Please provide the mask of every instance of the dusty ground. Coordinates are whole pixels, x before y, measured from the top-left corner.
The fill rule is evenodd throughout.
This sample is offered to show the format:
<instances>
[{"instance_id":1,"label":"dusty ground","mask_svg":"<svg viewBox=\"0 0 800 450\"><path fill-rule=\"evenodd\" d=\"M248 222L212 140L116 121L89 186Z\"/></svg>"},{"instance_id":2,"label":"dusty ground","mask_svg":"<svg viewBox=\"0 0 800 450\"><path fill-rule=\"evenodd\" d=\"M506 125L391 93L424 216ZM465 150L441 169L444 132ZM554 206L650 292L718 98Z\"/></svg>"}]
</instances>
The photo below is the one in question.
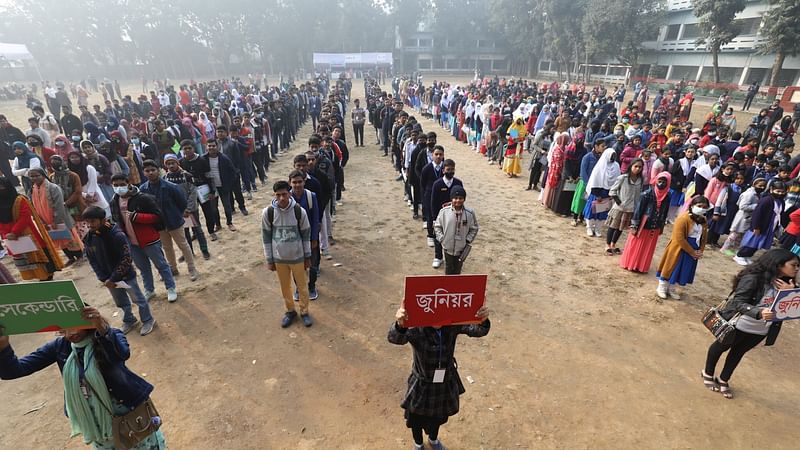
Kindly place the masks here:
<instances>
[{"instance_id":1,"label":"dusty ground","mask_svg":"<svg viewBox=\"0 0 800 450\"><path fill-rule=\"evenodd\" d=\"M640 276L620 270L617 257L604 257L601 238L591 238L540 206L522 179L511 180L429 121L423 121L426 130L436 130L468 192L467 204L475 209L482 227L465 273L489 273L488 302L493 311L491 333L484 339L462 338L457 357L466 389L460 414L444 427L441 437L451 449L576 448L796 448L795 419L800 408L797 354L798 326L788 323L775 347L757 349L747 355L731 383L738 397L731 402L703 388L699 376L711 336L698 321L705 307L726 295L737 265L712 250L701 260L697 279L681 301L656 301L654 272ZM198 262L204 277L192 284L184 275L178 278L180 301L167 305L162 285L152 305L160 327L149 337L129 336L133 351L129 366L156 386L153 397L165 422L163 429L171 448L380 449L411 448L411 440L399 407L411 361L411 350L387 344L386 333L401 299L404 275L442 273L430 268L432 249L426 247L421 222L412 220L388 159L381 156L369 131L366 148L352 148L343 207L339 207L332 261L324 261L318 287L321 298L310 307L316 322L311 329L278 327L283 308L275 275L265 268L259 234L260 211L270 199L264 188L248 206L254 214L234 217L240 232L222 232L220 240L211 244L212 260ZM0 449L84 448L79 439L70 439L57 369L53 367L24 380L0 382ZM74 279L81 293L110 317L116 310L86 265L59 273L57 279ZM53 336L29 335L11 338L18 353L29 352ZM287 175L290 157L286 156L271 168L271 181ZM290 155L300 152L310 131L306 126ZM663 236L655 257L656 263L668 238ZM29 414L25 412L45 402L44 408Z\"/></svg>"}]
</instances>

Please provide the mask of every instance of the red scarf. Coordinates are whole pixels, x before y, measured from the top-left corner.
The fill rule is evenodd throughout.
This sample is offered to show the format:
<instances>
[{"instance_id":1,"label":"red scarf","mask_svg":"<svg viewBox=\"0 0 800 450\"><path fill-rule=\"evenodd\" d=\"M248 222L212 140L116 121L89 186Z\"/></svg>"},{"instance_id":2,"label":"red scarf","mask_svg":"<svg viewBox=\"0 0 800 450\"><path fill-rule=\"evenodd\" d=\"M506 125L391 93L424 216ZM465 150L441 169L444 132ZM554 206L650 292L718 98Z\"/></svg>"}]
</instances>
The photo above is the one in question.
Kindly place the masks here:
<instances>
[{"instance_id":1,"label":"red scarf","mask_svg":"<svg viewBox=\"0 0 800 450\"><path fill-rule=\"evenodd\" d=\"M662 178L666 179L666 186L662 189L658 188L657 184L654 184L653 187L655 194L657 205L659 209L662 203L662 202L666 197L669 192L670 188L671 180L671 176L669 172L664 171L658 174L656 178L656 182Z\"/></svg>"}]
</instances>

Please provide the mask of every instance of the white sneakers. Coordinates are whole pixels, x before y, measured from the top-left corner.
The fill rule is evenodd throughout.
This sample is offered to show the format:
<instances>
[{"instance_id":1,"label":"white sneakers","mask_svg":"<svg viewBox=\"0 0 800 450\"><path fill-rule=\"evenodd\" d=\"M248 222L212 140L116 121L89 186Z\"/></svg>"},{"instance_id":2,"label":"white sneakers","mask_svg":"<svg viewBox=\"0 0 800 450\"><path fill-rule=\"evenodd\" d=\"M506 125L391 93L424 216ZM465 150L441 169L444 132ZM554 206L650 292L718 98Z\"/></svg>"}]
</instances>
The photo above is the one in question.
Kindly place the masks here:
<instances>
[{"instance_id":1,"label":"white sneakers","mask_svg":"<svg viewBox=\"0 0 800 450\"><path fill-rule=\"evenodd\" d=\"M434 239L430 237L428 237L427 240L427 246L430 247L434 247L435 245Z\"/></svg>"},{"instance_id":2,"label":"white sneakers","mask_svg":"<svg viewBox=\"0 0 800 450\"><path fill-rule=\"evenodd\" d=\"M432 267L434 268L438 268L441 266L442 262L442 260L437 258L434 258L432 263Z\"/></svg>"},{"instance_id":3,"label":"white sneakers","mask_svg":"<svg viewBox=\"0 0 800 450\"><path fill-rule=\"evenodd\" d=\"M594 235L593 229L591 227L587 226L586 229L586 235L589 237L593 237Z\"/></svg>"},{"instance_id":4,"label":"white sneakers","mask_svg":"<svg viewBox=\"0 0 800 450\"><path fill-rule=\"evenodd\" d=\"M176 288L169 288L171 289L167 289L167 298L168 302L173 303L171 302L176 302L178 298L178 294L177 293Z\"/></svg>"},{"instance_id":5,"label":"white sneakers","mask_svg":"<svg viewBox=\"0 0 800 450\"><path fill-rule=\"evenodd\" d=\"M742 266L746 266L752 263L752 261L748 258L736 256L733 256L733 261Z\"/></svg>"},{"instance_id":6,"label":"white sneakers","mask_svg":"<svg viewBox=\"0 0 800 450\"><path fill-rule=\"evenodd\" d=\"M659 280L657 290L656 288L656 293L659 298L664 299L670 298L676 300L681 300L681 295L677 291L675 286L670 284L666 281L662 280Z\"/></svg>"}]
</instances>

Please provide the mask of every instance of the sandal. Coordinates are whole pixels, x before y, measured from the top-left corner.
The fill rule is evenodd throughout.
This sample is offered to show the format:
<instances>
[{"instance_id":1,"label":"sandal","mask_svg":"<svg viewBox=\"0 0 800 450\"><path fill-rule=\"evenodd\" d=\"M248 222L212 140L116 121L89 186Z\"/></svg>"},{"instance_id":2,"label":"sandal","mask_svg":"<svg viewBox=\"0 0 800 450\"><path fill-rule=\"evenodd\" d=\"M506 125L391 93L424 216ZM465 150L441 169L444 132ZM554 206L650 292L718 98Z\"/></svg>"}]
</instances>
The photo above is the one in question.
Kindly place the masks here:
<instances>
[{"instance_id":1,"label":"sandal","mask_svg":"<svg viewBox=\"0 0 800 450\"><path fill-rule=\"evenodd\" d=\"M614 250L610 248L607 248L605 252L606 256L613 256Z\"/></svg>"},{"instance_id":2,"label":"sandal","mask_svg":"<svg viewBox=\"0 0 800 450\"><path fill-rule=\"evenodd\" d=\"M614 252L616 255L620 255L622 252L623 251L619 248L613 248Z\"/></svg>"},{"instance_id":3,"label":"sandal","mask_svg":"<svg viewBox=\"0 0 800 450\"><path fill-rule=\"evenodd\" d=\"M728 382L724 382L719 379L720 378L715 378L715 382L718 384L720 393L722 394L724 398L729 399L733 399L733 395L732 391L729 386Z\"/></svg>"},{"instance_id":4,"label":"sandal","mask_svg":"<svg viewBox=\"0 0 800 450\"><path fill-rule=\"evenodd\" d=\"M705 387L713 392L719 391L719 385L716 380L714 376L708 375L703 371L701 371L701 376Z\"/></svg>"}]
</instances>

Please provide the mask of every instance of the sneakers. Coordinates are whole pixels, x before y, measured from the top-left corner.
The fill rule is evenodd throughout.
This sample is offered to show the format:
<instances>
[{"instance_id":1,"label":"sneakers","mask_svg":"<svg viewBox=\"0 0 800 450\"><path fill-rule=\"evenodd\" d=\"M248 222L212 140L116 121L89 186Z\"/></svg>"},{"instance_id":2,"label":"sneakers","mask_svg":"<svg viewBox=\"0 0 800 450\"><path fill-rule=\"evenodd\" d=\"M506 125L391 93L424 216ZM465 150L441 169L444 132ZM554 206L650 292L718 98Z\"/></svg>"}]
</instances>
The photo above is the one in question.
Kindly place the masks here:
<instances>
[{"instance_id":1,"label":"sneakers","mask_svg":"<svg viewBox=\"0 0 800 450\"><path fill-rule=\"evenodd\" d=\"M171 269L171 274L172 272L173 277L181 275L178 269L176 267L175 269Z\"/></svg>"},{"instance_id":2,"label":"sneakers","mask_svg":"<svg viewBox=\"0 0 800 450\"><path fill-rule=\"evenodd\" d=\"M303 314L302 313L301 318L305 327L309 327L313 325L313 322L309 314Z\"/></svg>"},{"instance_id":3,"label":"sneakers","mask_svg":"<svg viewBox=\"0 0 800 450\"><path fill-rule=\"evenodd\" d=\"M145 291L144 294L145 299L149 301L150 300L156 295L154 291Z\"/></svg>"},{"instance_id":4,"label":"sneakers","mask_svg":"<svg viewBox=\"0 0 800 450\"><path fill-rule=\"evenodd\" d=\"M210 240L213 241L217 241L218 239L218 235L217 237L216 233L211 233L210 236Z\"/></svg>"},{"instance_id":5,"label":"sneakers","mask_svg":"<svg viewBox=\"0 0 800 450\"><path fill-rule=\"evenodd\" d=\"M189 273L191 282L192 281L196 281L199 277L200 276L199 272L195 269L196 270L191 270Z\"/></svg>"},{"instance_id":6,"label":"sneakers","mask_svg":"<svg viewBox=\"0 0 800 450\"><path fill-rule=\"evenodd\" d=\"M244 207L240 207L239 209L244 216L250 215L249 214L248 210Z\"/></svg>"},{"instance_id":7,"label":"sneakers","mask_svg":"<svg viewBox=\"0 0 800 450\"><path fill-rule=\"evenodd\" d=\"M441 266L442 262L442 260L437 258L434 258L432 263L432 267L434 268L438 268Z\"/></svg>"},{"instance_id":8,"label":"sneakers","mask_svg":"<svg viewBox=\"0 0 800 450\"><path fill-rule=\"evenodd\" d=\"M427 240L427 246L430 247L434 247L435 245L434 238L430 237L428 237Z\"/></svg>"},{"instance_id":9,"label":"sneakers","mask_svg":"<svg viewBox=\"0 0 800 450\"><path fill-rule=\"evenodd\" d=\"M297 314L295 311L291 311L285 313L283 318L281 322L281 326L282 328L286 328L290 326L297 316Z\"/></svg>"},{"instance_id":10,"label":"sneakers","mask_svg":"<svg viewBox=\"0 0 800 450\"><path fill-rule=\"evenodd\" d=\"M247 200L252 201L253 199L252 193L249 191L247 191L246 194L247 194L246 196ZM248 215L246 214L243 212L244 215Z\"/></svg>"},{"instance_id":11,"label":"sneakers","mask_svg":"<svg viewBox=\"0 0 800 450\"><path fill-rule=\"evenodd\" d=\"M148 322L143 324L141 328L140 333L141 336L145 336L151 333L154 329L156 325L156 320L152 320Z\"/></svg>"},{"instance_id":12,"label":"sneakers","mask_svg":"<svg viewBox=\"0 0 800 450\"><path fill-rule=\"evenodd\" d=\"M202 253L205 260L210 260L211 258L210 252L206 251Z\"/></svg>"},{"instance_id":13,"label":"sneakers","mask_svg":"<svg viewBox=\"0 0 800 450\"><path fill-rule=\"evenodd\" d=\"M309 288L309 299L312 301L318 299L318 293L316 289L315 288L311 288L310 290Z\"/></svg>"},{"instance_id":14,"label":"sneakers","mask_svg":"<svg viewBox=\"0 0 800 450\"><path fill-rule=\"evenodd\" d=\"M592 228L591 227L587 227L586 230L586 234L588 237L592 237L594 236L594 232Z\"/></svg>"},{"instance_id":15,"label":"sneakers","mask_svg":"<svg viewBox=\"0 0 800 450\"><path fill-rule=\"evenodd\" d=\"M750 261L746 258L737 256L733 256L733 261L742 266L746 266L750 264Z\"/></svg>"},{"instance_id":16,"label":"sneakers","mask_svg":"<svg viewBox=\"0 0 800 450\"><path fill-rule=\"evenodd\" d=\"M123 334L127 335L130 331L132 331L139 323L138 319L133 322L123 322L122 326L120 328Z\"/></svg>"},{"instance_id":17,"label":"sneakers","mask_svg":"<svg viewBox=\"0 0 800 450\"><path fill-rule=\"evenodd\" d=\"M167 298L168 302L172 303L177 301L178 297L177 293L176 288L169 288L171 289L167 289Z\"/></svg>"},{"instance_id":18,"label":"sneakers","mask_svg":"<svg viewBox=\"0 0 800 450\"><path fill-rule=\"evenodd\" d=\"M330 254L329 250L326 249L321 251L321 255L327 260L331 260L332 259L332 255Z\"/></svg>"},{"instance_id":19,"label":"sneakers","mask_svg":"<svg viewBox=\"0 0 800 450\"><path fill-rule=\"evenodd\" d=\"M667 290L667 293L670 299L679 300L681 299L681 295L677 291L675 287L675 286L670 285Z\"/></svg>"},{"instance_id":20,"label":"sneakers","mask_svg":"<svg viewBox=\"0 0 800 450\"><path fill-rule=\"evenodd\" d=\"M237 231L237 229L233 223L227 225L228 229L233 232Z\"/></svg>"},{"instance_id":21,"label":"sneakers","mask_svg":"<svg viewBox=\"0 0 800 450\"><path fill-rule=\"evenodd\" d=\"M429 439L429 446L430 444L432 450L446 450L445 446L438 439L435 441Z\"/></svg>"},{"instance_id":22,"label":"sneakers","mask_svg":"<svg viewBox=\"0 0 800 450\"><path fill-rule=\"evenodd\" d=\"M659 281L659 284L656 291L657 296L662 299L667 299L668 297L668 288L666 282Z\"/></svg>"}]
</instances>

